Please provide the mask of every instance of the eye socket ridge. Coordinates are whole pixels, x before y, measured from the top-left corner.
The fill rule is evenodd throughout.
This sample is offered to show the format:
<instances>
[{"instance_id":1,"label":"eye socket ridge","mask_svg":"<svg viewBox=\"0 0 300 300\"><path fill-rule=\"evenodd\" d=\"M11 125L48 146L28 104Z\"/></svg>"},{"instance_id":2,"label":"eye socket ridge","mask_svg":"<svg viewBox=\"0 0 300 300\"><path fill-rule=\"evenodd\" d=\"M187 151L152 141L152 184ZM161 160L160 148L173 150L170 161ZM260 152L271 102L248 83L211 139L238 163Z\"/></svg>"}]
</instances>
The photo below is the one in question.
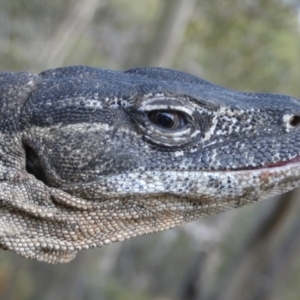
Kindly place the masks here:
<instances>
[{"instance_id":1,"label":"eye socket ridge","mask_svg":"<svg viewBox=\"0 0 300 300\"><path fill-rule=\"evenodd\" d=\"M151 123L160 128L173 131L181 129L185 127L188 123L188 119L186 115L186 114L181 111L173 110L165 110L161 109L163 110L155 110L148 112L148 119L149 119Z\"/></svg>"}]
</instances>

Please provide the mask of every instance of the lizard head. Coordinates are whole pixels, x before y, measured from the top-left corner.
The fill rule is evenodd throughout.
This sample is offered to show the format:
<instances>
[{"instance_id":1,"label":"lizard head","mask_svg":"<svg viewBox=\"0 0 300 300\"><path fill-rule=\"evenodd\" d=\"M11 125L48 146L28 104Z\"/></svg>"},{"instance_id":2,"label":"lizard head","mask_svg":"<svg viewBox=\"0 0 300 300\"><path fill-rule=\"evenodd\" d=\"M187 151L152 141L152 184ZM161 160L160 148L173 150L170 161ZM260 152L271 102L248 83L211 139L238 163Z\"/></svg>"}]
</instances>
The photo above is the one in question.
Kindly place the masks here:
<instances>
[{"instance_id":1,"label":"lizard head","mask_svg":"<svg viewBox=\"0 0 300 300\"><path fill-rule=\"evenodd\" d=\"M262 196L282 192L298 184L299 179L293 172L290 179L286 172L293 169L300 157L300 101L288 96L269 94L242 93L220 87L193 76L177 71L157 68L135 69L124 72L120 72L82 67L71 67L47 71L41 74L42 81L25 105L22 112L23 139L27 154L27 170L50 186L61 189L90 201L101 201L110 198L141 196L161 195L202 199L207 190L207 201L213 205L217 197L237 201L237 188L245 198L250 188L255 194L255 201ZM256 184L249 179L257 178ZM269 186L265 183L269 177ZM227 192L232 195L228 199ZM282 173L284 177L277 177Z\"/></svg>"},{"instance_id":2,"label":"lizard head","mask_svg":"<svg viewBox=\"0 0 300 300\"><path fill-rule=\"evenodd\" d=\"M156 68L143 68L120 72L78 66L45 71L39 75L35 87L22 106L19 125L19 137L22 142L24 162L23 166L36 186L36 191L46 190L47 196L35 197L34 203L42 212L35 208L26 213L33 215L42 230L35 235L40 237L44 231L48 232L47 239L42 238L44 245L37 256L37 245L29 256L50 262L67 261L71 257L61 256L63 251L70 253L85 248L96 247L133 236L166 229L204 216L247 204L300 186L300 101L284 95L244 93L223 88L193 76L178 71Z\"/></svg>"}]
</instances>

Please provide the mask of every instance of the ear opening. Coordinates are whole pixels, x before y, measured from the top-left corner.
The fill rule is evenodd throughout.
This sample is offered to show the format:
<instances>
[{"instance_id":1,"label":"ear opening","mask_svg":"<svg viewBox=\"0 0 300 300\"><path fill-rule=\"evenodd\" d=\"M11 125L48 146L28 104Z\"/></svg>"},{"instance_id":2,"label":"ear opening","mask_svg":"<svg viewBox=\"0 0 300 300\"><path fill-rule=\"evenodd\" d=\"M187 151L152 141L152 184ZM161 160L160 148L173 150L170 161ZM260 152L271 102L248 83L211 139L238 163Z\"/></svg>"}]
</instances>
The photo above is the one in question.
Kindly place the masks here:
<instances>
[{"instance_id":1,"label":"ear opening","mask_svg":"<svg viewBox=\"0 0 300 300\"><path fill-rule=\"evenodd\" d=\"M33 175L39 180L43 182L44 184L48 185L48 183L45 171L44 170L39 157L37 153L35 152L33 148L26 144L24 144L25 153L26 157L26 168L27 172Z\"/></svg>"}]
</instances>

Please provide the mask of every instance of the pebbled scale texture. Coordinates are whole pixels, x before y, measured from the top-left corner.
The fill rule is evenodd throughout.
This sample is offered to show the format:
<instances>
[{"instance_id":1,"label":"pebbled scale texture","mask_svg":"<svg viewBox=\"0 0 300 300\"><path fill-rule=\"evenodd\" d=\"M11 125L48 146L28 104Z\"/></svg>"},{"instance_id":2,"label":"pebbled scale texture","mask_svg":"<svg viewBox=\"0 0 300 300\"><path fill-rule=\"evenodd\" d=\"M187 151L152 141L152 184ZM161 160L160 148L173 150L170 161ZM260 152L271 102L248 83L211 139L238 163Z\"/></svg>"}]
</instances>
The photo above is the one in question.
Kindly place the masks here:
<instances>
[{"instance_id":1,"label":"pebbled scale texture","mask_svg":"<svg viewBox=\"0 0 300 300\"><path fill-rule=\"evenodd\" d=\"M300 105L299 99L282 95L237 92L217 86L201 79L178 71L159 68L147 68L133 69L123 72L79 66L44 71L38 75L27 73L0 73L0 248L11 250L26 257L52 263L67 262L74 258L77 251L97 247L139 235L163 230L191 221L199 217L221 212L231 208L239 207L292 189L300 185ZM183 127L168 130L154 123L149 115L158 112L184 117Z\"/></svg>"}]
</instances>

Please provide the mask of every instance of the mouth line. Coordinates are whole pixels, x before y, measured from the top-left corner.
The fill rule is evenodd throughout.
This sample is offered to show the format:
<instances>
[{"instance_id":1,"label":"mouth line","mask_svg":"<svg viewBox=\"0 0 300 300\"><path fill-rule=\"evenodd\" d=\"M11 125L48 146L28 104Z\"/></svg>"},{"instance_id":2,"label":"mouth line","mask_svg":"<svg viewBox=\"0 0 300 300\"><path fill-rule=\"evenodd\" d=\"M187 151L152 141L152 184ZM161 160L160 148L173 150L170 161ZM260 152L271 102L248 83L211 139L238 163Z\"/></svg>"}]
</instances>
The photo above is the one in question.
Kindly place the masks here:
<instances>
[{"instance_id":1,"label":"mouth line","mask_svg":"<svg viewBox=\"0 0 300 300\"><path fill-rule=\"evenodd\" d=\"M300 162L300 156L296 156L295 158L290 160L278 162L274 164L267 165L266 168L270 168L283 166L291 164Z\"/></svg>"},{"instance_id":2,"label":"mouth line","mask_svg":"<svg viewBox=\"0 0 300 300\"><path fill-rule=\"evenodd\" d=\"M294 158L289 160L284 161L280 161L276 163L272 163L268 165L253 167L249 167L237 169L233 170L235 171L242 171L253 170L270 169L281 167L282 167L293 164L300 163L300 155L299 155Z\"/></svg>"}]
</instances>

